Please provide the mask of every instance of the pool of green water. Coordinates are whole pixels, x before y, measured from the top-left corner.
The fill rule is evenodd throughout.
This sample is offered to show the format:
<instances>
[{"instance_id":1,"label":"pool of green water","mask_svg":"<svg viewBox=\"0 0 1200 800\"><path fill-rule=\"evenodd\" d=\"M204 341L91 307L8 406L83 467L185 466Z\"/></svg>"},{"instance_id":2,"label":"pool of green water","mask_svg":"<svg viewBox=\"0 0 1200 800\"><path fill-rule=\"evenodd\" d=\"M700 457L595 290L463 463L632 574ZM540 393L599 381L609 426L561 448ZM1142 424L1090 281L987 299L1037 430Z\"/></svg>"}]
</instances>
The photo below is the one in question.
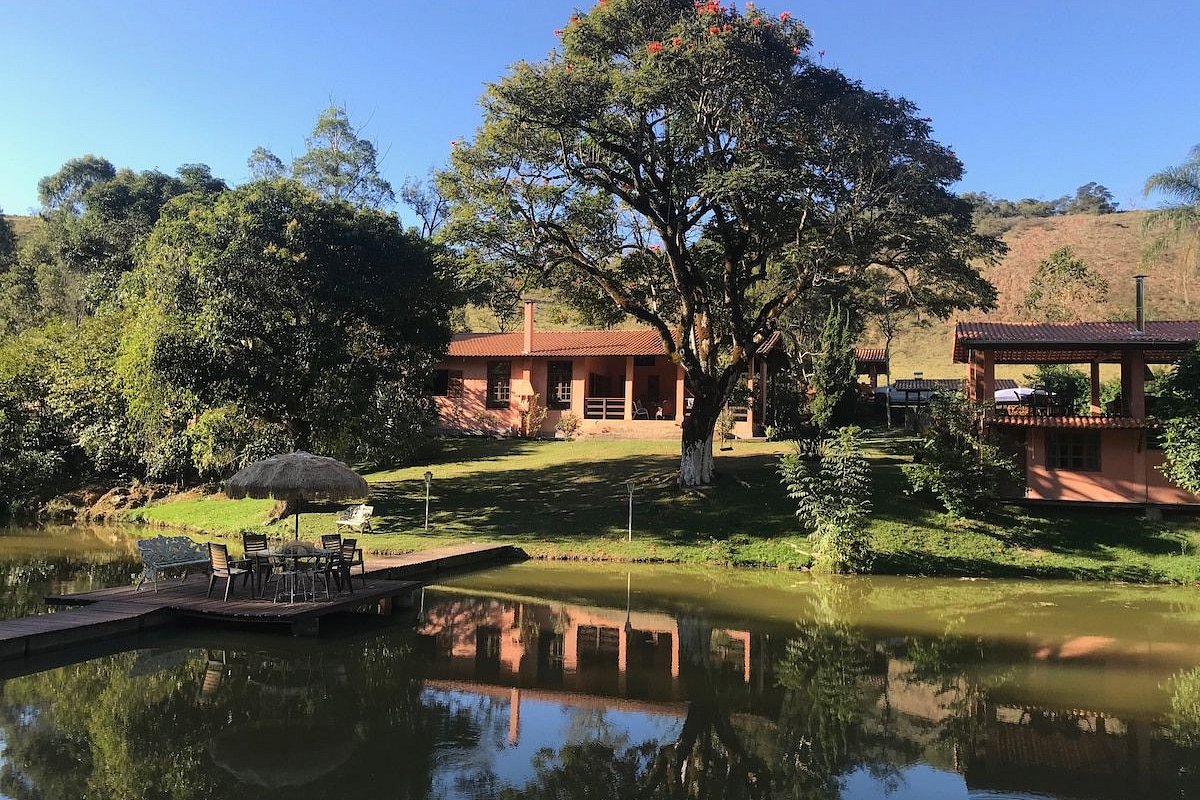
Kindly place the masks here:
<instances>
[{"instance_id":1,"label":"pool of green water","mask_svg":"<svg viewBox=\"0 0 1200 800\"><path fill-rule=\"evenodd\" d=\"M416 607L387 620L356 618L313 640L188 626L56 657L58 666L6 663L0 698L0 796L15 798L506 798L1200 798L1200 589L1033 581L813 577L803 573L528 562L464 575L425 589ZM1 613L8 617L36 610L43 593L125 583L136 566L129 533L119 528L0 530Z\"/></svg>"}]
</instances>

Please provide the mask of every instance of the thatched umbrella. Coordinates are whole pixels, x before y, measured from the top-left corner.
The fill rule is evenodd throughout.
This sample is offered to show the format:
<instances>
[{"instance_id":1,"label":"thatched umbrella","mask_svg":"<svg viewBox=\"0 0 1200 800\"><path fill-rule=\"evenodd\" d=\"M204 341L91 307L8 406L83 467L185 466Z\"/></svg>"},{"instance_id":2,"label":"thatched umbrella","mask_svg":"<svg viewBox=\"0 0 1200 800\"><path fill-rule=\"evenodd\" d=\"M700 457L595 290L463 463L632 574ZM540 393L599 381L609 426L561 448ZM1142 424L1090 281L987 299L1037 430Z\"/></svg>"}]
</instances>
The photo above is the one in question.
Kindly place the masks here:
<instances>
[{"instance_id":1,"label":"thatched umbrella","mask_svg":"<svg viewBox=\"0 0 1200 800\"><path fill-rule=\"evenodd\" d=\"M368 483L343 463L332 458L314 455L303 451L275 456L245 467L227 481L226 495L234 499L250 498L284 500L295 504L295 538L298 539L299 518L302 501L340 501L365 498L369 494Z\"/></svg>"}]
</instances>

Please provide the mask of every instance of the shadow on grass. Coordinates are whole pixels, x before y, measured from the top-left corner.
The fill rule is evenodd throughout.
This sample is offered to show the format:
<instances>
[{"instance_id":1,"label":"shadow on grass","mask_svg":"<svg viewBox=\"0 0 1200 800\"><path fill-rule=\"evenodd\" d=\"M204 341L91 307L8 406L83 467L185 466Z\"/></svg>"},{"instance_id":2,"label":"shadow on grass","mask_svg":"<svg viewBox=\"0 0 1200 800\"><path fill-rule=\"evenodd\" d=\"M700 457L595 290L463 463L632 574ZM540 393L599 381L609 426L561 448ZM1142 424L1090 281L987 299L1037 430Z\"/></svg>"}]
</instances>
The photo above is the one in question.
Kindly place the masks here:
<instances>
[{"instance_id":1,"label":"shadow on grass","mask_svg":"<svg viewBox=\"0 0 1200 800\"><path fill-rule=\"evenodd\" d=\"M678 460L672 455L637 455L618 459L563 463L539 467L498 468L434 481L431 503L431 526L466 533L475 532L495 538L514 537L566 542L624 529L628 523L627 480L635 480L634 532L667 544L691 544L738 535L793 535L798 533L791 509L775 475L775 457L768 455L720 459L717 484L700 492L681 492L675 484ZM372 485L378 533L404 533L423 526L424 484L419 480L383 481Z\"/></svg>"}]
</instances>

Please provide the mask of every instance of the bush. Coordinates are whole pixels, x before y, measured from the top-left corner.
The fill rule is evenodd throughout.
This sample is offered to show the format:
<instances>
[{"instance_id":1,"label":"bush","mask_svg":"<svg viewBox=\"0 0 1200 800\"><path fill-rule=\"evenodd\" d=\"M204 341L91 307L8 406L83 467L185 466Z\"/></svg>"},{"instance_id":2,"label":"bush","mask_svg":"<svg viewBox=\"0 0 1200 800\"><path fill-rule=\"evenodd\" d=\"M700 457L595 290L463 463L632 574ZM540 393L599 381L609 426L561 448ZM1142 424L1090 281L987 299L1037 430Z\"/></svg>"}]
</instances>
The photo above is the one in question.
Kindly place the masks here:
<instances>
[{"instance_id":1,"label":"bush","mask_svg":"<svg viewBox=\"0 0 1200 800\"><path fill-rule=\"evenodd\" d=\"M932 493L950 514L964 517L990 506L1004 481L1017 479L1018 475L1015 463L985 434L977 432L976 423L981 406L969 402L962 394L934 395L929 406L929 422L916 449L917 463L902 466L913 491Z\"/></svg>"},{"instance_id":2,"label":"bush","mask_svg":"<svg viewBox=\"0 0 1200 800\"><path fill-rule=\"evenodd\" d=\"M554 429L566 439L574 439L577 435L582 426L582 421L580 417L571 411L566 411L560 417Z\"/></svg>"},{"instance_id":3,"label":"bush","mask_svg":"<svg viewBox=\"0 0 1200 800\"><path fill-rule=\"evenodd\" d=\"M871 511L870 492L870 465L862 453L861 430L853 425L834 430L821 442L818 461L811 460L799 447L780 458L778 470L789 497L797 501L797 515L810 532L813 543L813 571L848 573L869 571L874 559L864 529Z\"/></svg>"}]
</instances>

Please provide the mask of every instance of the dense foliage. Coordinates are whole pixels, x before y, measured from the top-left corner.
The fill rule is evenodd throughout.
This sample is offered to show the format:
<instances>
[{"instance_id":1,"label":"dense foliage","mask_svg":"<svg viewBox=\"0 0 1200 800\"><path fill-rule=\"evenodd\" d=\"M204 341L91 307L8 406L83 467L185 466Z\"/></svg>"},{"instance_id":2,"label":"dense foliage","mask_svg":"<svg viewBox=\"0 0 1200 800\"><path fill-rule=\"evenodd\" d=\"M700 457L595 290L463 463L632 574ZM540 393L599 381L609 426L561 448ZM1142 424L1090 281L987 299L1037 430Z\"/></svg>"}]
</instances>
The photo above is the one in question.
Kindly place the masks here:
<instances>
[{"instance_id":1,"label":"dense foliage","mask_svg":"<svg viewBox=\"0 0 1200 800\"><path fill-rule=\"evenodd\" d=\"M618 319L629 316L659 331L668 354L682 366L694 405L684 424L679 480L686 485L707 483L712 477L711 441L717 418L756 348L773 333L786 309L829 286L864 284L877 272L888 273L936 316L993 302L995 293L976 266L1000 251L997 241L975 234L969 205L948 189L963 173L955 154L932 139L931 125L910 102L860 85L809 57L810 31L789 15L688 0L609 0L573 17L561 32L562 47L541 63L519 63L484 96L484 123L473 141L459 143L440 185L452 208L444 233L473 260L496 273L495 286L535 282L575 305Z\"/></svg>"},{"instance_id":2,"label":"dense foliage","mask_svg":"<svg viewBox=\"0 0 1200 800\"><path fill-rule=\"evenodd\" d=\"M1164 422L1161 441L1165 462L1160 468L1168 479L1177 485L1193 493L1200 493L1200 347L1191 351L1180 361L1175 370L1164 376L1156 385L1156 415Z\"/></svg>"},{"instance_id":3,"label":"dense foliage","mask_svg":"<svg viewBox=\"0 0 1200 800\"><path fill-rule=\"evenodd\" d=\"M834 431L820 444L818 461L813 462L797 449L780 457L779 474L788 494L797 504L797 515L810 531L813 544L813 570L838 573L869 571L873 558L868 542L866 528L871 509L871 483L870 466L864 455L860 428L848 426Z\"/></svg>"},{"instance_id":4,"label":"dense foliage","mask_svg":"<svg viewBox=\"0 0 1200 800\"><path fill-rule=\"evenodd\" d=\"M0 216L0 508L35 504L50 495L86 482L148 479L177 482L220 479L249 461L299 447L361 463L398 463L410 456L432 420L427 377L449 338L450 283L442 278L435 245L403 229L395 215L328 198L291 179L263 180L231 190L201 165L184 165L175 177L154 171L136 173L87 155L41 181L42 222L14 253Z\"/></svg>"},{"instance_id":5,"label":"dense foliage","mask_svg":"<svg viewBox=\"0 0 1200 800\"><path fill-rule=\"evenodd\" d=\"M1033 373L1024 375L1024 380L1031 388L1045 392L1053 398L1055 407L1065 409L1065 413L1074 414L1084 414L1089 413L1091 395L1090 375L1067 365L1038 365Z\"/></svg>"},{"instance_id":6,"label":"dense foliage","mask_svg":"<svg viewBox=\"0 0 1200 800\"><path fill-rule=\"evenodd\" d=\"M902 467L914 492L929 492L954 516L968 517L977 514L991 505L1004 482L1018 477L1015 464L987 434L978 432L979 408L959 393L934 395L929 406L928 423L918 442L915 462Z\"/></svg>"},{"instance_id":7,"label":"dense foliage","mask_svg":"<svg viewBox=\"0 0 1200 800\"><path fill-rule=\"evenodd\" d=\"M809 403L812 424L822 431L827 431L840 424L847 424L853 416L857 378L855 370L854 345L858 332L853 324L850 311L838 306L831 306L822 331L817 351L812 356L812 367L811 384L814 394Z\"/></svg>"},{"instance_id":8,"label":"dense foliage","mask_svg":"<svg viewBox=\"0 0 1200 800\"><path fill-rule=\"evenodd\" d=\"M975 208L975 222L981 232L993 235L1001 234L1022 219L1040 218L1071 214L1101 214L1116 213L1118 205L1108 188L1094 181L1078 187L1073 195L1067 195L1051 200L1028 198L1013 200L994 197L986 193L968 193L963 195Z\"/></svg>"}]
</instances>

